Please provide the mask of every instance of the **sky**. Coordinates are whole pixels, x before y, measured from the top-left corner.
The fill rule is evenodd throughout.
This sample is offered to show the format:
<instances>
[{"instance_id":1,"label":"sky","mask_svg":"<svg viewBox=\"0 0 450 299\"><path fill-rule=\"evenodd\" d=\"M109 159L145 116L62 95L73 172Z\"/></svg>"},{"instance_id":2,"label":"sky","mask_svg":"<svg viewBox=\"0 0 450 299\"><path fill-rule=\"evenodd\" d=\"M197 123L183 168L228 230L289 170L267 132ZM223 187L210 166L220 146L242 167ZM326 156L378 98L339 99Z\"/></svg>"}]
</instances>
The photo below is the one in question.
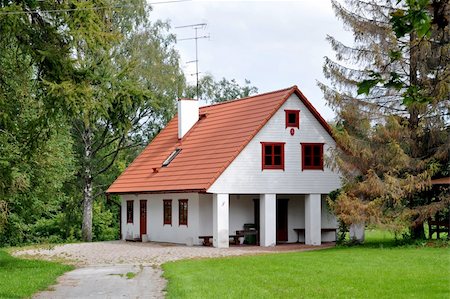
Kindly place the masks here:
<instances>
[{"instance_id":1,"label":"sky","mask_svg":"<svg viewBox=\"0 0 450 299\"><path fill-rule=\"evenodd\" d=\"M242 85L247 78L258 89L258 93L268 92L296 85L328 122L334 118L334 113L327 105L316 81L326 82L322 73L322 69L325 55L334 59L334 54L326 39L327 33L350 45L352 39L351 34L345 30L341 22L335 17L329 0L265 1L188 1L154 5L149 18L168 20L172 27L171 32L177 35L177 39L190 38L195 36L195 30L191 28L175 28L175 27L201 23L207 23L206 28L197 30L200 37L210 35L210 39L198 39L199 76L209 73L217 80L223 77L229 80L234 78ZM195 85L195 63L186 63L195 60L195 40L179 40L175 47L179 51L183 69L189 83Z\"/></svg>"}]
</instances>

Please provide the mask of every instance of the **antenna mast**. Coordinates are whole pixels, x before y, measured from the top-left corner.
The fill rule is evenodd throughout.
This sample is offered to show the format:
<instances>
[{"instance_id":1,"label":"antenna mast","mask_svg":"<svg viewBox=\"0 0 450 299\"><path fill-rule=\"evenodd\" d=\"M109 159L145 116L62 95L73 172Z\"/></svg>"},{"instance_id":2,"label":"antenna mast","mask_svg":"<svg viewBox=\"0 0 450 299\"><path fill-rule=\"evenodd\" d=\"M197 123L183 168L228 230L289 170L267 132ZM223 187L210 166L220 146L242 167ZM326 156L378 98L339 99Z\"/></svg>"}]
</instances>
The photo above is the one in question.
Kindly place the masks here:
<instances>
[{"instance_id":1,"label":"antenna mast","mask_svg":"<svg viewBox=\"0 0 450 299\"><path fill-rule=\"evenodd\" d=\"M196 64L196 73L195 71L196 79L196 89L197 99L200 99L199 92L199 78L198 61L199 63L198 56L198 40L201 39L208 38L210 37L209 33L208 35L198 36L198 29L203 29L208 25L205 23L199 23L197 24L193 24L175 27L175 29L186 28L191 28L195 30L195 37L176 39L179 41L191 40L195 40L195 60L193 61L189 61L186 63L190 63L195 62Z\"/></svg>"}]
</instances>

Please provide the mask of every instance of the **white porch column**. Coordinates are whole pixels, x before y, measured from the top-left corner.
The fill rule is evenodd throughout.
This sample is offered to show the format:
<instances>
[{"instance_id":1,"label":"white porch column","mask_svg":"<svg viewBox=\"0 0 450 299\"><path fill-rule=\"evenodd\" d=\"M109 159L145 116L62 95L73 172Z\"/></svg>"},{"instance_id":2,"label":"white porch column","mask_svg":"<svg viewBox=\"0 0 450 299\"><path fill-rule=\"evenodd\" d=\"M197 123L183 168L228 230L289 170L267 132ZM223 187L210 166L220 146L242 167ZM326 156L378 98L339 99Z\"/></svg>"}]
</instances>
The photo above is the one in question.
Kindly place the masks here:
<instances>
[{"instance_id":1,"label":"white porch column","mask_svg":"<svg viewBox=\"0 0 450 299\"><path fill-rule=\"evenodd\" d=\"M321 194L307 194L305 197L305 244L310 245L321 245Z\"/></svg>"},{"instance_id":2,"label":"white porch column","mask_svg":"<svg viewBox=\"0 0 450 299\"><path fill-rule=\"evenodd\" d=\"M260 246L268 247L276 245L276 194L261 194L260 197Z\"/></svg>"},{"instance_id":3,"label":"white porch column","mask_svg":"<svg viewBox=\"0 0 450 299\"><path fill-rule=\"evenodd\" d=\"M229 248L229 194L213 194L213 246L217 248Z\"/></svg>"}]
</instances>

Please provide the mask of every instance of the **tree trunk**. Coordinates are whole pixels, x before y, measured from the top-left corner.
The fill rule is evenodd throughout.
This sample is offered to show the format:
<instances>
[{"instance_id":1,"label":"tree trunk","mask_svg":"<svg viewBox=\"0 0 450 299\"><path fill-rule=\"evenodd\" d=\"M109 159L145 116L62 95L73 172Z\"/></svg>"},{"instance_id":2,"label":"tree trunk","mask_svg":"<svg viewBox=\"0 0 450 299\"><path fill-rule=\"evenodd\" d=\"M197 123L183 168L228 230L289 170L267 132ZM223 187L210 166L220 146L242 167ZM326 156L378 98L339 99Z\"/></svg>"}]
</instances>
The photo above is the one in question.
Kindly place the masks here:
<instances>
[{"instance_id":1,"label":"tree trunk","mask_svg":"<svg viewBox=\"0 0 450 299\"><path fill-rule=\"evenodd\" d=\"M408 107L409 116L409 120L408 120L412 143L411 146L411 153L414 158L419 157L419 142L418 137L419 115L419 109L416 102ZM409 79L409 86L418 86L418 78L417 74L418 66L418 53L417 46L415 43L416 35L413 31L410 35L410 56Z\"/></svg>"},{"instance_id":2,"label":"tree trunk","mask_svg":"<svg viewBox=\"0 0 450 299\"><path fill-rule=\"evenodd\" d=\"M358 243L360 244L364 243L365 239L365 224L363 223L354 223L356 224L351 224L349 230L350 237L350 241L354 243Z\"/></svg>"},{"instance_id":3,"label":"tree trunk","mask_svg":"<svg viewBox=\"0 0 450 299\"><path fill-rule=\"evenodd\" d=\"M91 164L92 152L92 133L90 128L86 128L83 133L82 137L84 144L84 160L82 172L83 176L83 212L82 233L82 237L83 241L90 242L92 241L92 235L93 203L93 184Z\"/></svg>"},{"instance_id":4,"label":"tree trunk","mask_svg":"<svg viewBox=\"0 0 450 299\"><path fill-rule=\"evenodd\" d=\"M410 231L411 237L412 238L415 240L425 239L425 232L424 228L423 223L420 224L416 226L412 227L411 227Z\"/></svg>"},{"instance_id":5,"label":"tree trunk","mask_svg":"<svg viewBox=\"0 0 450 299\"><path fill-rule=\"evenodd\" d=\"M421 156L422 141L419 136L418 129L419 131L420 113L420 104L414 103L408 107L409 117L409 126L411 141L411 157L416 158ZM410 37L410 57L409 82L410 86L419 86L418 69L418 47L416 43L417 36L415 32L411 32ZM419 224L410 228L410 232L411 238L416 239L424 239L425 235L423 223ZM415 205L414 199L411 199L408 205L412 209ZM411 219L412 223L415 219Z\"/></svg>"}]
</instances>

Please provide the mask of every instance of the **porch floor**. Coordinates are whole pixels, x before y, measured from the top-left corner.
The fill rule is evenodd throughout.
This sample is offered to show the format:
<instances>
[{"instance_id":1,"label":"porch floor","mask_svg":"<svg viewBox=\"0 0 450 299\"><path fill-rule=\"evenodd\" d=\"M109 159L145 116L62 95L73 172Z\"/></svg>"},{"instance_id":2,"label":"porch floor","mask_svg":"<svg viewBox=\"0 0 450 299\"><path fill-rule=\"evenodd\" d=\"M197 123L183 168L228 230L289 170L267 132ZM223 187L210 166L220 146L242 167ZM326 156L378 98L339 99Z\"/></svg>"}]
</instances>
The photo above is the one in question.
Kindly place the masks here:
<instances>
[{"instance_id":1,"label":"porch floor","mask_svg":"<svg viewBox=\"0 0 450 299\"><path fill-rule=\"evenodd\" d=\"M248 245L244 244L236 245L230 245L230 248L234 248L236 249L253 251L268 252L280 252L299 251L303 251L323 249L334 247L337 244L334 242L322 242L322 244L318 246L308 245L303 244L305 243L288 243L278 244L272 247L265 247L254 245Z\"/></svg>"}]
</instances>

